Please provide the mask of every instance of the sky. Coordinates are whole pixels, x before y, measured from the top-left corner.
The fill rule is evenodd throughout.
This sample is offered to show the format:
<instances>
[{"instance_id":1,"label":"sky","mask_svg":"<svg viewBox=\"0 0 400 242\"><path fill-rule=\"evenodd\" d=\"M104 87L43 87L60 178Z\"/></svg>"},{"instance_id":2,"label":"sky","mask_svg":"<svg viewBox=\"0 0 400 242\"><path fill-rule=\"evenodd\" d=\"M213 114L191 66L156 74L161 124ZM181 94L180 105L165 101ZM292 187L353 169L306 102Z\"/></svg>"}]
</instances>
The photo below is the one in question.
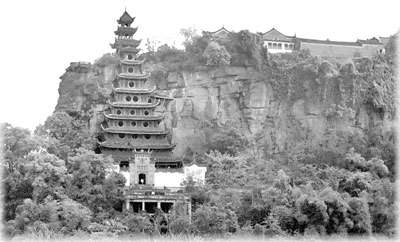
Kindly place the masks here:
<instances>
[{"instance_id":1,"label":"sky","mask_svg":"<svg viewBox=\"0 0 400 242\"><path fill-rule=\"evenodd\" d=\"M52 114L57 103L60 78L70 62L81 61L93 62L104 54L113 52L109 44L114 41L114 32L117 28L117 20L126 9L131 15L136 17L133 27L139 27L134 38L143 40L140 48L144 48L144 42L148 39L155 42L180 45L183 40L179 31L183 28L194 27L201 34L201 30L214 31L223 27L236 32L246 29L252 32L266 32L273 27L286 35L296 35L303 38L326 39L341 41L351 41L375 37L387 37L398 31L400 24L398 0L363 1L336 0L332 1L302 0L271 1L263 0L232 1L218 0L185 1L177 0L158 1L152 0L115 0L111 1L93 0L60 0L56 1L36 0L14 0L0 2L0 60L1 64L0 85L0 102L1 108L0 123L6 122L19 127L28 128L33 131L37 125L41 124Z\"/></svg>"}]
</instances>

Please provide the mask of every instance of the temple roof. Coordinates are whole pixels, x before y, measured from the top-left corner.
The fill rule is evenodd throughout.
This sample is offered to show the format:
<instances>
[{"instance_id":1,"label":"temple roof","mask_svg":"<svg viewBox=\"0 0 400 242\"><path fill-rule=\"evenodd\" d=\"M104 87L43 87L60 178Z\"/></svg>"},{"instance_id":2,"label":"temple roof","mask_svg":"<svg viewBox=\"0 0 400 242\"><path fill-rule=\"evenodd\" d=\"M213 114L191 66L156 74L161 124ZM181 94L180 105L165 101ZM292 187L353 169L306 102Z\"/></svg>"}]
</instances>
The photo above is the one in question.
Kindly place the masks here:
<instances>
[{"instance_id":1,"label":"temple roof","mask_svg":"<svg viewBox=\"0 0 400 242\"><path fill-rule=\"evenodd\" d=\"M220 32L224 32L228 34L232 32L228 30L223 26L223 27L213 32L211 31L203 31L203 33L212 35L222 33Z\"/></svg>"},{"instance_id":2,"label":"temple roof","mask_svg":"<svg viewBox=\"0 0 400 242\"><path fill-rule=\"evenodd\" d=\"M133 47L135 48L140 45L141 41L142 40L137 40L130 38L115 38L115 40L113 44L111 44L111 47L114 48L121 48L129 47L130 45L131 49Z\"/></svg>"},{"instance_id":3,"label":"temple roof","mask_svg":"<svg viewBox=\"0 0 400 242\"><path fill-rule=\"evenodd\" d=\"M137 65L141 64L146 60L144 59L140 60L120 60L120 63L127 65Z\"/></svg>"},{"instance_id":4,"label":"temple roof","mask_svg":"<svg viewBox=\"0 0 400 242\"><path fill-rule=\"evenodd\" d=\"M150 75L149 71L148 73L140 74L142 75L135 74L123 73L117 74L118 77L128 79L145 79L149 77Z\"/></svg>"},{"instance_id":5,"label":"temple roof","mask_svg":"<svg viewBox=\"0 0 400 242\"><path fill-rule=\"evenodd\" d=\"M155 116L140 116L124 115L108 114L104 112L105 117L110 119L127 120L161 120L166 116L163 114Z\"/></svg>"},{"instance_id":6,"label":"temple roof","mask_svg":"<svg viewBox=\"0 0 400 242\"><path fill-rule=\"evenodd\" d=\"M284 41L291 42L295 36L287 36L283 34L274 28L272 28L272 29L264 33L262 33L262 36L263 40L280 41Z\"/></svg>"},{"instance_id":7,"label":"temple roof","mask_svg":"<svg viewBox=\"0 0 400 242\"><path fill-rule=\"evenodd\" d=\"M110 102L110 100L107 100L107 103L113 107L128 108L152 108L158 106L160 104L160 100L156 101L158 102L154 104L144 103L133 103L127 104L129 103Z\"/></svg>"},{"instance_id":8,"label":"temple roof","mask_svg":"<svg viewBox=\"0 0 400 242\"><path fill-rule=\"evenodd\" d=\"M117 35L120 36L131 36L135 34L138 28L137 27L135 28L129 27L119 26L117 30L113 32Z\"/></svg>"},{"instance_id":9,"label":"temple roof","mask_svg":"<svg viewBox=\"0 0 400 242\"><path fill-rule=\"evenodd\" d=\"M141 50L136 48L137 47L133 47L129 46L125 47L120 46L119 51L119 52L123 52L136 54ZM113 48L114 48L112 43L111 46Z\"/></svg>"},{"instance_id":10,"label":"temple roof","mask_svg":"<svg viewBox=\"0 0 400 242\"><path fill-rule=\"evenodd\" d=\"M128 26L132 24L135 18L136 17L131 17L127 11L125 10L123 14L117 21L119 24L126 25Z\"/></svg>"},{"instance_id":11,"label":"temple roof","mask_svg":"<svg viewBox=\"0 0 400 242\"><path fill-rule=\"evenodd\" d=\"M152 89L137 89L121 88L116 88L112 87L112 90L115 92L122 93L139 94L148 94L153 93L156 89L156 87L155 87Z\"/></svg>"}]
</instances>

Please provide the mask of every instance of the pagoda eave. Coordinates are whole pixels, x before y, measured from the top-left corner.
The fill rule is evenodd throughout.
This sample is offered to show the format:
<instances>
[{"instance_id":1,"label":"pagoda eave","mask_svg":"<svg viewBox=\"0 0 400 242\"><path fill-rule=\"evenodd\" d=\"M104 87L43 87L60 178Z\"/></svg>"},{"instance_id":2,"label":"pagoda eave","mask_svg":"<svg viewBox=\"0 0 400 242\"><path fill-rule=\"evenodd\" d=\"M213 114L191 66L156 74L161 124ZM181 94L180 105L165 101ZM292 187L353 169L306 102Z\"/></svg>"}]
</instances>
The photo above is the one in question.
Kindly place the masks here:
<instances>
[{"instance_id":1,"label":"pagoda eave","mask_svg":"<svg viewBox=\"0 0 400 242\"><path fill-rule=\"evenodd\" d=\"M117 35L122 36L128 35L131 36L135 34L138 28L126 27L117 27L119 28L115 31L113 32Z\"/></svg>"},{"instance_id":2,"label":"pagoda eave","mask_svg":"<svg viewBox=\"0 0 400 242\"><path fill-rule=\"evenodd\" d=\"M121 65L122 64L129 65L139 65L143 63L144 63L145 59L141 59L143 60L120 60Z\"/></svg>"},{"instance_id":3,"label":"pagoda eave","mask_svg":"<svg viewBox=\"0 0 400 242\"><path fill-rule=\"evenodd\" d=\"M153 93L156 89L156 87L155 87L152 89L132 89L120 88L116 88L112 87L112 89L114 92L121 93L139 94L149 94Z\"/></svg>"},{"instance_id":4,"label":"pagoda eave","mask_svg":"<svg viewBox=\"0 0 400 242\"><path fill-rule=\"evenodd\" d=\"M149 130L123 130L107 128L104 128L102 124L101 126L102 130L108 133L123 134L148 134L161 135L165 135L169 133L169 131L165 130L161 131Z\"/></svg>"},{"instance_id":5,"label":"pagoda eave","mask_svg":"<svg viewBox=\"0 0 400 242\"><path fill-rule=\"evenodd\" d=\"M118 74L116 75L120 78L131 79L141 80L142 79L148 79L146 78L150 77L150 73L146 73L141 75L134 75L126 73L120 73L122 74Z\"/></svg>"},{"instance_id":6,"label":"pagoda eave","mask_svg":"<svg viewBox=\"0 0 400 242\"><path fill-rule=\"evenodd\" d=\"M138 116L120 115L110 114L104 113L104 116L109 119L116 120L130 120L141 121L139 120L147 121L162 120L165 116L164 114L157 116Z\"/></svg>"},{"instance_id":7,"label":"pagoda eave","mask_svg":"<svg viewBox=\"0 0 400 242\"><path fill-rule=\"evenodd\" d=\"M114 149L133 149L131 150L139 149L143 149L162 150L172 150L176 145L176 143L172 144L158 145L141 145L137 146L123 145L117 144L119 145L111 144L110 144L106 142L101 142L97 140L97 143L101 146L105 148Z\"/></svg>"},{"instance_id":8,"label":"pagoda eave","mask_svg":"<svg viewBox=\"0 0 400 242\"><path fill-rule=\"evenodd\" d=\"M142 103L144 104L130 104L126 103L110 102L110 100L107 100L107 102L110 106L120 108L152 108L156 107L160 104L160 100L156 101L158 102L154 104Z\"/></svg>"},{"instance_id":9,"label":"pagoda eave","mask_svg":"<svg viewBox=\"0 0 400 242\"><path fill-rule=\"evenodd\" d=\"M115 40L114 45L119 46L121 46L123 48L128 48L126 47L134 48L138 47L140 45L141 41L142 40L137 40L130 38L115 38Z\"/></svg>"}]
</instances>

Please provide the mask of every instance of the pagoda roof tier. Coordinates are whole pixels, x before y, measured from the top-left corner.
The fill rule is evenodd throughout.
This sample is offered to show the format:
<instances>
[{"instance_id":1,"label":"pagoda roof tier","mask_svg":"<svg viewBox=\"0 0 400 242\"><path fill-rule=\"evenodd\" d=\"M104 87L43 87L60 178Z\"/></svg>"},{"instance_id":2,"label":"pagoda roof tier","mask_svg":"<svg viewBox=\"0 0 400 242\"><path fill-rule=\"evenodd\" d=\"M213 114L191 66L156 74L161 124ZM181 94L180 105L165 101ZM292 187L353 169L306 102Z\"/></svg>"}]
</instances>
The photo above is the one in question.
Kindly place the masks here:
<instances>
[{"instance_id":1,"label":"pagoda roof tier","mask_svg":"<svg viewBox=\"0 0 400 242\"><path fill-rule=\"evenodd\" d=\"M124 134L147 134L164 135L169 133L169 131L167 130L130 130L125 130L109 128L104 128L102 123L101 126L102 130L109 133Z\"/></svg>"},{"instance_id":2,"label":"pagoda roof tier","mask_svg":"<svg viewBox=\"0 0 400 242\"><path fill-rule=\"evenodd\" d=\"M101 142L97 140L97 143L101 146L106 148L115 149L153 149L168 150L173 149L176 145L176 143L172 144L155 144L147 145L149 144L143 145L134 146L122 144L116 144L105 142L107 141Z\"/></svg>"},{"instance_id":3,"label":"pagoda roof tier","mask_svg":"<svg viewBox=\"0 0 400 242\"><path fill-rule=\"evenodd\" d=\"M141 64L146 60L144 59L140 60L120 60L120 63L127 65L139 65Z\"/></svg>"},{"instance_id":4,"label":"pagoda roof tier","mask_svg":"<svg viewBox=\"0 0 400 242\"><path fill-rule=\"evenodd\" d=\"M160 104L160 100L156 101L158 102L154 104L144 103L124 103L114 102L110 102L110 100L107 100L107 103L113 107L122 108L153 108L159 105Z\"/></svg>"},{"instance_id":5,"label":"pagoda roof tier","mask_svg":"<svg viewBox=\"0 0 400 242\"><path fill-rule=\"evenodd\" d=\"M126 120L136 120L141 121L141 120L145 121L152 120L161 120L166 116L163 114L155 116L140 116L124 115L108 114L104 112L104 116L109 119Z\"/></svg>"},{"instance_id":6,"label":"pagoda roof tier","mask_svg":"<svg viewBox=\"0 0 400 242\"><path fill-rule=\"evenodd\" d=\"M131 36L135 34L138 28L136 26L136 28L121 26L119 26L117 30L113 32L117 35L122 36Z\"/></svg>"},{"instance_id":7,"label":"pagoda roof tier","mask_svg":"<svg viewBox=\"0 0 400 242\"><path fill-rule=\"evenodd\" d=\"M112 48L124 47L128 47L128 46L132 47L136 49L136 47L140 45L141 41L142 40L137 40L130 38L115 38L115 42L112 44L111 45Z\"/></svg>"},{"instance_id":8,"label":"pagoda roof tier","mask_svg":"<svg viewBox=\"0 0 400 242\"><path fill-rule=\"evenodd\" d=\"M140 94L148 94L153 93L156 89L156 87L155 87L152 89L142 89L120 88L116 88L112 87L112 90L115 92L119 93L123 93Z\"/></svg>"},{"instance_id":9,"label":"pagoda roof tier","mask_svg":"<svg viewBox=\"0 0 400 242\"><path fill-rule=\"evenodd\" d=\"M118 77L128 79L145 79L149 77L150 75L150 73L140 74L142 75L132 74L125 73L124 73L117 74Z\"/></svg>"},{"instance_id":10,"label":"pagoda roof tier","mask_svg":"<svg viewBox=\"0 0 400 242\"><path fill-rule=\"evenodd\" d=\"M127 11L125 11L121 17L117 20L118 23L122 25L126 25L128 26L132 24L135 19L135 17L131 17Z\"/></svg>"},{"instance_id":11,"label":"pagoda roof tier","mask_svg":"<svg viewBox=\"0 0 400 242\"><path fill-rule=\"evenodd\" d=\"M119 51L122 52L137 54L137 53L141 50L136 48L136 47L127 46L129 47L120 47ZM110 45L114 48L112 45L114 44L112 44Z\"/></svg>"},{"instance_id":12,"label":"pagoda roof tier","mask_svg":"<svg viewBox=\"0 0 400 242\"><path fill-rule=\"evenodd\" d=\"M143 64L144 60L144 59L142 60L122 60L118 61L122 64L127 65L139 65Z\"/></svg>"}]
</instances>

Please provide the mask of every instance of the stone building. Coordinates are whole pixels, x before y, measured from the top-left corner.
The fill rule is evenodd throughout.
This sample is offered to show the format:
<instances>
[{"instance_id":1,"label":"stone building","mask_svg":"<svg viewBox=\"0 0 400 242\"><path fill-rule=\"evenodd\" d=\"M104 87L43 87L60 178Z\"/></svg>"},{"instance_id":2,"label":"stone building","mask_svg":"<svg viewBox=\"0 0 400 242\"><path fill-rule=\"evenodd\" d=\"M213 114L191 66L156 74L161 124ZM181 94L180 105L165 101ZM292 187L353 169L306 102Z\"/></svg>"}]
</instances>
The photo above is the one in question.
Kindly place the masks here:
<instances>
[{"instance_id":1,"label":"stone building","mask_svg":"<svg viewBox=\"0 0 400 242\"><path fill-rule=\"evenodd\" d=\"M146 80L151 74L142 69L143 60L137 59L140 41L133 38L137 28L130 27L134 20L126 11L117 21L119 25L115 32L116 38L111 47L116 50L115 54L119 62L115 79L112 84L112 92L108 101L108 107L104 112L104 122L100 124L104 134L99 137L98 143L104 156L111 156L115 162L116 169L126 177L127 181L125 195L126 203L123 209L134 212L140 212L144 210L148 213L154 213L159 209L167 213L177 201L184 201L190 207L189 197L183 193L180 184L186 177L182 159L171 155L176 144L172 144L170 138L170 129L163 122L166 117L166 107L174 98L157 93L156 87L146 87Z\"/></svg>"}]
</instances>

